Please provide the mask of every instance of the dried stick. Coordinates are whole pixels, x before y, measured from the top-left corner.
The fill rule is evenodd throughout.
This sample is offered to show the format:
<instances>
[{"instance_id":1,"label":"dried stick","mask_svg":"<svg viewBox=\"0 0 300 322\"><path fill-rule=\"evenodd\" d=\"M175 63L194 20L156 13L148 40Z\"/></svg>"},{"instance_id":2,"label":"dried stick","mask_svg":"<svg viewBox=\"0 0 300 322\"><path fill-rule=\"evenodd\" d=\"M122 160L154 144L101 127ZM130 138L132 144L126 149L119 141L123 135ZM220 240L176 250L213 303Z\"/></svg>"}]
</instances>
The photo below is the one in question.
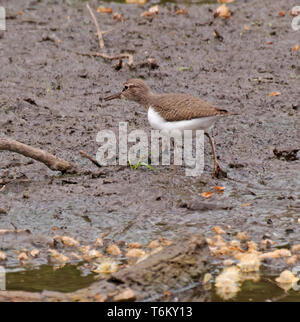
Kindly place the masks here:
<instances>
[{"instance_id":1,"label":"dried stick","mask_svg":"<svg viewBox=\"0 0 300 322\"><path fill-rule=\"evenodd\" d=\"M31 232L27 229L0 229L0 235L2 235L12 233L29 233Z\"/></svg>"},{"instance_id":2,"label":"dried stick","mask_svg":"<svg viewBox=\"0 0 300 322\"><path fill-rule=\"evenodd\" d=\"M100 49L103 49L105 47L103 38L102 33L100 29L99 25L95 16L92 10L89 5L88 3L87 5L86 5L93 20L96 27L99 43Z\"/></svg>"},{"instance_id":3,"label":"dried stick","mask_svg":"<svg viewBox=\"0 0 300 322\"><path fill-rule=\"evenodd\" d=\"M109 56L109 55L97 52L85 52L87 53L76 52L76 54L86 56L93 56L102 57L103 59L112 60L116 60L124 58L127 58L128 60L128 65L131 66L133 65L133 55L129 54L130 53L125 53L114 56Z\"/></svg>"},{"instance_id":4,"label":"dried stick","mask_svg":"<svg viewBox=\"0 0 300 322\"><path fill-rule=\"evenodd\" d=\"M57 157L47 152L37 148L32 147L14 140L0 138L0 150L5 150L18 153L43 163L47 166L54 171L60 171L64 172L72 169L76 170L74 166L68 162Z\"/></svg>"},{"instance_id":5,"label":"dried stick","mask_svg":"<svg viewBox=\"0 0 300 322\"><path fill-rule=\"evenodd\" d=\"M101 166L98 162L97 160L90 156L85 152L81 150L79 152L82 157L87 159L89 160L98 167L100 168Z\"/></svg>"}]
</instances>

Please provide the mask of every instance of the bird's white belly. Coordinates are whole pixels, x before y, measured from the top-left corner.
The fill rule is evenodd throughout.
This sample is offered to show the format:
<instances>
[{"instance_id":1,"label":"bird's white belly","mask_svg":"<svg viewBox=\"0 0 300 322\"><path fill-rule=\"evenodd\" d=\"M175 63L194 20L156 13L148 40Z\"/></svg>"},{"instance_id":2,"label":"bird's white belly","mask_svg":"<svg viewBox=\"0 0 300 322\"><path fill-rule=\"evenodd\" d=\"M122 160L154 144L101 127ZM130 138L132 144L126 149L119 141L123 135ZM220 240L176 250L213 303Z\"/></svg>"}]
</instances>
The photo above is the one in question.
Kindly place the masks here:
<instances>
[{"instance_id":1,"label":"bird's white belly","mask_svg":"<svg viewBox=\"0 0 300 322\"><path fill-rule=\"evenodd\" d=\"M148 112L148 120L150 124L154 129L161 130L169 132L175 131L194 130L209 130L214 124L218 116L206 117L196 118L191 120L173 121L167 121L162 118L152 107L149 107Z\"/></svg>"}]
</instances>

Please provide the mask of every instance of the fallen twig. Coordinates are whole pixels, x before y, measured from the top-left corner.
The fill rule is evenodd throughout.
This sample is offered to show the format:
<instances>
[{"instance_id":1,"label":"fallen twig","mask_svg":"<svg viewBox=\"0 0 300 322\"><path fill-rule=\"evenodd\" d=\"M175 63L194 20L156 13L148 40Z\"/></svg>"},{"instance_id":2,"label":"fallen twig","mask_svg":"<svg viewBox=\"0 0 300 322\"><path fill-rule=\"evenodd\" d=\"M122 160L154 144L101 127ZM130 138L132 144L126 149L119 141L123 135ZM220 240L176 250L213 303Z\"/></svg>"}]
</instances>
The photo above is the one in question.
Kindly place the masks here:
<instances>
[{"instance_id":1,"label":"fallen twig","mask_svg":"<svg viewBox=\"0 0 300 322\"><path fill-rule=\"evenodd\" d=\"M0 235L11 233L29 233L30 235L30 231L27 229L0 229Z\"/></svg>"},{"instance_id":2,"label":"fallen twig","mask_svg":"<svg viewBox=\"0 0 300 322\"><path fill-rule=\"evenodd\" d=\"M103 38L102 33L100 29L99 25L95 16L92 10L89 5L88 3L87 5L86 5L93 20L96 27L97 33L98 38L99 42L100 49L103 49L105 47Z\"/></svg>"},{"instance_id":3,"label":"fallen twig","mask_svg":"<svg viewBox=\"0 0 300 322\"><path fill-rule=\"evenodd\" d=\"M5 150L18 153L43 163L47 166L54 171L60 171L64 172L72 170L75 170L75 166L68 162L40 149L32 147L14 140L0 138L0 150Z\"/></svg>"},{"instance_id":4,"label":"fallen twig","mask_svg":"<svg viewBox=\"0 0 300 322\"><path fill-rule=\"evenodd\" d=\"M127 58L128 60L128 65L131 66L133 65L133 55L132 55L128 53L124 53L114 56L110 56L106 54L97 52L76 52L76 54L86 56L93 56L102 57L103 59L112 60L116 60L124 58Z\"/></svg>"},{"instance_id":5,"label":"fallen twig","mask_svg":"<svg viewBox=\"0 0 300 322\"><path fill-rule=\"evenodd\" d=\"M85 152L81 150L79 151L81 156L84 158L88 159L89 160L98 167L100 168L101 166L98 162L97 160L90 156Z\"/></svg>"}]
</instances>

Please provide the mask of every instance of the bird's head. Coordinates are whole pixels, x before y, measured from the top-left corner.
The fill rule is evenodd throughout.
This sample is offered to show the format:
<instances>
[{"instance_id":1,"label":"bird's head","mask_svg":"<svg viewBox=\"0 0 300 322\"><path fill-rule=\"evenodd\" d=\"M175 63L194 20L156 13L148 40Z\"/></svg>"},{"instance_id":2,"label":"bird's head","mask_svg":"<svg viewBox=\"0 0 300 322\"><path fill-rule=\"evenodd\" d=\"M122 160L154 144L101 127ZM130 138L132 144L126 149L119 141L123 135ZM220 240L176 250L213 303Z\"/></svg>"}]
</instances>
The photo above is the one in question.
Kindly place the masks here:
<instances>
[{"instance_id":1,"label":"bird's head","mask_svg":"<svg viewBox=\"0 0 300 322\"><path fill-rule=\"evenodd\" d=\"M119 99L123 98L129 100L134 101L140 104L144 105L147 98L151 93L150 89L149 88L146 84L145 82L140 79L133 79L126 81L123 86L122 92L115 94L105 98L106 102L107 101L114 99Z\"/></svg>"}]
</instances>

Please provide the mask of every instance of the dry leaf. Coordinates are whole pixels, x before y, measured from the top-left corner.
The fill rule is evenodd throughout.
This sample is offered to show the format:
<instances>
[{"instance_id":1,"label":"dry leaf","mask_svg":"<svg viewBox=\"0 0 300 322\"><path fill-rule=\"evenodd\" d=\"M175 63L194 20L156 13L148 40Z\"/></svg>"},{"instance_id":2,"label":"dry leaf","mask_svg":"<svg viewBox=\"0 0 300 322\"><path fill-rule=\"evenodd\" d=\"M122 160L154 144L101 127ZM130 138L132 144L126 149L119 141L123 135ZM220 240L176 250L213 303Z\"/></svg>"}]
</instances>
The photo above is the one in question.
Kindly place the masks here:
<instances>
[{"instance_id":1,"label":"dry leaf","mask_svg":"<svg viewBox=\"0 0 300 322\"><path fill-rule=\"evenodd\" d=\"M203 283L205 284L209 282L210 282L211 278L212 280L212 275L210 273L206 273L203 278Z\"/></svg>"},{"instance_id":2,"label":"dry leaf","mask_svg":"<svg viewBox=\"0 0 300 322\"><path fill-rule=\"evenodd\" d=\"M49 249L48 251L51 255L51 261L57 264L66 264L64 263L68 262L69 258L61 253L60 253L53 249Z\"/></svg>"},{"instance_id":3,"label":"dry leaf","mask_svg":"<svg viewBox=\"0 0 300 322\"><path fill-rule=\"evenodd\" d=\"M223 192L225 189L225 187L219 186L214 186L213 188L219 192Z\"/></svg>"},{"instance_id":4,"label":"dry leaf","mask_svg":"<svg viewBox=\"0 0 300 322\"><path fill-rule=\"evenodd\" d=\"M212 286L211 284L212 276L210 273L206 273L203 278L204 289L207 291L210 291Z\"/></svg>"},{"instance_id":5,"label":"dry leaf","mask_svg":"<svg viewBox=\"0 0 300 322\"><path fill-rule=\"evenodd\" d=\"M280 11L279 14L279 16L285 16L285 11Z\"/></svg>"},{"instance_id":6,"label":"dry leaf","mask_svg":"<svg viewBox=\"0 0 300 322\"><path fill-rule=\"evenodd\" d=\"M214 225L213 230L216 234L223 234L226 232L224 230L217 226L215 226Z\"/></svg>"},{"instance_id":7,"label":"dry leaf","mask_svg":"<svg viewBox=\"0 0 300 322\"><path fill-rule=\"evenodd\" d=\"M97 12L100 13L112 13L113 10L110 8L106 8L101 6L97 8Z\"/></svg>"},{"instance_id":8,"label":"dry leaf","mask_svg":"<svg viewBox=\"0 0 300 322\"><path fill-rule=\"evenodd\" d=\"M215 13L214 16L215 18L219 16L224 19L226 19L230 18L231 13L230 10L226 5L227 4L223 4L217 8Z\"/></svg>"},{"instance_id":9,"label":"dry leaf","mask_svg":"<svg viewBox=\"0 0 300 322\"><path fill-rule=\"evenodd\" d=\"M142 246L139 242L135 242L133 243L129 243L127 246L127 248L142 248Z\"/></svg>"},{"instance_id":10,"label":"dry leaf","mask_svg":"<svg viewBox=\"0 0 300 322\"><path fill-rule=\"evenodd\" d=\"M7 258L7 256L5 252L1 251L0 252L0 261L5 261Z\"/></svg>"},{"instance_id":11,"label":"dry leaf","mask_svg":"<svg viewBox=\"0 0 300 322\"><path fill-rule=\"evenodd\" d=\"M273 252L266 252L268 253L264 253L260 255L260 260L270 259L279 258L280 258L280 254Z\"/></svg>"},{"instance_id":12,"label":"dry leaf","mask_svg":"<svg viewBox=\"0 0 300 322\"><path fill-rule=\"evenodd\" d=\"M291 272L288 270L286 270L282 272L279 277L274 280L279 284L277 285L286 291L287 291L296 286L296 287L298 286L297 284L299 280L299 278L295 277L295 275Z\"/></svg>"},{"instance_id":13,"label":"dry leaf","mask_svg":"<svg viewBox=\"0 0 300 322\"><path fill-rule=\"evenodd\" d=\"M216 235L212 238L207 238L206 240L209 246L216 247L221 247L226 246L226 243L221 235Z\"/></svg>"},{"instance_id":14,"label":"dry leaf","mask_svg":"<svg viewBox=\"0 0 300 322\"><path fill-rule=\"evenodd\" d=\"M273 97L271 96L277 96L281 95L281 93L276 91L269 93L269 96Z\"/></svg>"},{"instance_id":15,"label":"dry leaf","mask_svg":"<svg viewBox=\"0 0 300 322\"><path fill-rule=\"evenodd\" d=\"M40 251L37 249L33 249L30 253L31 256L35 258L36 257L40 254Z\"/></svg>"},{"instance_id":16,"label":"dry leaf","mask_svg":"<svg viewBox=\"0 0 300 322\"><path fill-rule=\"evenodd\" d=\"M146 3L148 1L146 0L126 0L124 1L128 4L135 4L142 5Z\"/></svg>"},{"instance_id":17,"label":"dry leaf","mask_svg":"<svg viewBox=\"0 0 300 322\"><path fill-rule=\"evenodd\" d=\"M179 9L174 13L177 15L181 14L186 15L188 13L186 9Z\"/></svg>"},{"instance_id":18,"label":"dry leaf","mask_svg":"<svg viewBox=\"0 0 300 322\"><path fill-rule=\"evenodd\" d=\"M91 246L89 245L85 245L78 248L78 250L84 254L85 253L89 252L91 248Z\"/></svg>"},{"instance_id":19,"label":"dry leaf","mask_svg":"<svg viewBox=\"0 0 300 322\"><path fill-rule=\"evenodd\" d=\"M149 8L149 12L153 14L158 14L159 12L159 7L160 6L156 5L154 6L153 6Z\"/></svg>"},{"instance_id":20,"label":"dry leaf","mask_svg":"<svg viewBox=\"0 0 300 322\"><path fill-rule=\"evenodd\" d=\"M25 261L29 259L28 254L27 256L26 252L22 252L16 257L21 261Z\"/></svg>"},{"instance_id":21,"label":"dry leaf","mask_svg":"<svg viewBox=\"0 0 300 322\"><path fill-rule=\"evenodd\" d=\"M148 11L146 11L142 13L141 16L142 17L153 16L153 14Z\"/></svg>"},{"instance_id":22,"label":"dry leaf","mask_svg":"<svg viewBox=\"0 0 300 322\"><path fill-rule=\"evenodd\" d=\"M82 258L86 261L90 261L94 259L99 258L103 256L98 250L93 249L83 253Z\"/></svg>"},{"instance_id":23,"label":"dry leaf","mask_svg":"<svg viewBox=\"0 0 300 322\"><path fill-rule=\"evenodd\" d=\"M246 243L247 247L247 251L250 252L256 252L257 250L257 244L253 241L249 241Z\"/></svg>"},{"instance_id":24,"label":"dry leaf","mask_svg":"<svg viewBox=\"0 0 300 322\"><path fill-rule=\"evenodd\" d=\"M215 193L213 192L205 192L201 193L201 197L202 196L206 198L209 198Z\"/></svg>"},{"instance_id":25,"label":"dry leaf","mask_svg":"<svg viewBox=\"0 0 300 322\"><path fill-rule=\"evenodd\" d=\"M247 207L251 204L249 203L242 203L241 206L243 207Z\"/></svg>"},{"instance_id":26,"label":"dry leaf","mask_svg":"<svg viewBox=\"0 0 300 322\"><path fill-rule=\"evenodd\" d=\"M282 248L283 249L278 249L274 251L275 253L279 254L280 257L290 257L292 255L290 250Z\"/></svg>"},{"instance_id":27,"label":"dry leaf","mask_svg":"<svg viewBox=\"0 0 300 322\"><path fill-rule=\"evenodd\" d=\"M116 13L113 15L113 19L119 21L123 21L124 20L124 16L122 14Z\"/></svg>"},{"instance_id":28,"label":"dry leaf","mask_svg":"<svg viewBox=\"0 0 300 322\"><path fill-rule=\"evenodd\" d=\"M18 13L19 15L23 15L23 11L21 9Z\"/></svg>"},{"instance_id":29,"label":"dry leaf","mask_svg":"<svg viewBox=\"0 0 300 322\"><path fill-rule=\"evenodd\" d=\"M299 45L298 44L294 46L292 50L295 51L297 51L299 49Z\"/></svg>"},{"instance_id":30,"label":"dry leaf","mask_svg":"<svg viewBox=\"0 0 300 322\"><path fill-rule=\"evenodd\" d=\"M160 242L158 240L154 240L150 242L147 246L147 248L155 248L160 247Z\"/></svg>"},{"instance_id":31,"label":"dry leaf","mask_svg":"<svg viewBox=\"0 0 300 322\"><path fill-rule=\"evenodd\" d=\"M110 274L117 271L118 269L118 265L116 262L109 258L105 258L105 256L100 262L99 264L97 263L95 268L91 271L99 274Z\"/></svg>"},{"instance_id":32,"label":"dry leaf","mask_svg":"<svg viewBox=\"0 0 300 322\"><path fill-rule=\"evenodd\" d=\"M241 241L245 241L250 239L249 235L245 232L239 232L238 234L237 232L236 238Z\"/></svg>"},{"instance_id":33,"label":"dry leaf","mask_svg":"<svg viewBox=\"0 0 300 322\"><path fill-rule=\"evenodd\" d=\"M167 301L169 297L173 295L173 293L168 291L169 290L164 290L164 296L163 297L164 301Z\"/></svg>"},{"instance_id":34,"label":"dry leaf","mask_svg":"<svg viewBox=\"0 0 300 322\"><path fill-rule=\"evenodd\" d=\"M226 266L232 266L234 263L235 262L231 259L227 259L223 261L223 265Z\"/></svg>"},{"instance_id":35,"label":"dry leaf","mask_svg":"<svg viewBox=\"0 0 300 322\"><path fill-rule=\"evenodd\" d=\"M260 255L260 259L262 260L267 259L276 259L282 257L288 257L292 256L291 251L290 251L286 249L277 249L272 252L268 252Z\"/></svg>"},{"instance_id":36,"label":"dry leaf","mask_svg":"<svg viewBox=\"0 0 300 322\"><path fill-rule=\"evenodd\" d=\"M240 261L237 266L239 267L242 272L247 273L251 272L255 272L259 271L260 265L261 265L260 260L258 254L254 253L244 253L246 254L242 254L240 258Z\"/></svg>"},{"instance_id":37,"label":"dry leaf","mask_svg":"<svg viewBox=\"0 0 300 322\"><path fill-rule=\"evenodd\" d=\"M295 244L297 245L293 245L291 249L292 252L299 252L300 250L300 244Z\"/></svg>"},{"instance_id":38,"label":"dry leaf","mask_svg":"<svg viewBox=\"0 0 300 322\"><path fill-rule=\"evenodd\" d=\"M94 245L96 247L103 247L104 243L102 238L100 237L98 237L95 242Z\"/></svg>"},{"instance_id":39,"label":"dry leaf","mask_svg":"<svg viewBox=\"0 0 300 322\"><path fill-rule=\"evenodd\" d=\"M294 255L290 257L288 257L285 261L285 263L288 265L293 266L297 263L298 259L298 255Z\"/></svg>"},{"instance_id":40,"label":"dry leaf","mask_svg":"<svg viewBox=\"0 0 300 322\"><path fill-rule=\"evenodd\" d=\"M158 5L154 5L156 6L152 6L148 11L142 13L141 15L142 17L146 16L150 16L157 17L155 16L159 13L159 9Z\"/></svg>"},{"instance_id":41,"label":"dry leaf","mask_svg":"<svg viewBox=\"0 0 300 322\"><path fill-rule=\"evenodd\" d=\"M127 257L137 258L142 257L146 255L145 251L144 251L140 249L129 249L126 254Z\"/></svg>"},{"instance_id":42,"label":"dry leaf","mask_svg":"<svg viewBox=\"0 0 300 322\"><path fill-rule=\"evenodd\" d=\"M232 267L228 267L224 268L221 274L217 276L215 282L216 292L222 299L227 300L232 298L235 297L240 290L240 273L239 269L235 266L230 266Z\"/></svg>"},{"instance_id":43,"label":"dry leaf","mask_svg":"<svg viewBox=\"0 0 300 322\"><path fill-rule=\"evenodd\" d=\"M106 249L106 253L110 254L111 255L121 255L122 253L119 247L115 244L111 245L109 245Z\"/></svg>"},{"instance_id":44,"label":"dry leaf","mask_svg":"<svg viewBox=\"0 0 300 322\"><path fill-rule=\"evenodd\" d=\"M67 236L61 236L57 235L53 237L54 242L55 241L60 240L65 246L72 247L79 247L79 245L80 245L78 241L71 237Z\"/></svg>"}]
</instances>

